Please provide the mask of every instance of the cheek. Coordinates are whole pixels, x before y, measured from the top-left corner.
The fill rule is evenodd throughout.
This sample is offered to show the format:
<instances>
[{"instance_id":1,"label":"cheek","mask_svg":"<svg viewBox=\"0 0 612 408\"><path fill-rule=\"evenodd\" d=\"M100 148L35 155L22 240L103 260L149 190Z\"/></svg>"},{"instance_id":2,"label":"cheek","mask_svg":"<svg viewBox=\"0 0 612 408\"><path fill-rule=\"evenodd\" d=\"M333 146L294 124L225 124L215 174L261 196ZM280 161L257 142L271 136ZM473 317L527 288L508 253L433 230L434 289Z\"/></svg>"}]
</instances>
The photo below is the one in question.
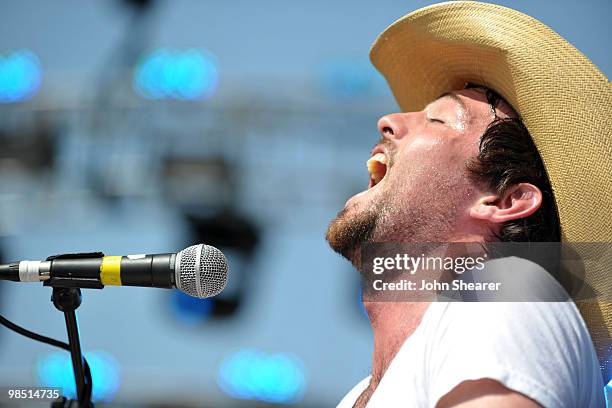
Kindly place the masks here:
<instances>
[{"instance_id":1,"label":"cheek","mask_svg":"<svg viewBox=\"0 0 612 408\"><path fill-rule=\"evenodd\" d=\"M415 138L398 153L391 173L395 182L412 185L425 182L426 185L428 180L451 177L455 178L466 173L466 162L477 154L477 143L467 143L463 135L442 135L438 137Z\"/></svg>"},{"instance_id":2,"label":"cheek","mask_svg":"<svg viewBox=\"0 0 612 408\"><path fill-rule=\"evenodd\" d=\"M401 195L403 193L411 194L423 190L423 185L428 184L431 179L437 177L433 174L440 172L440 168L447 167L442 164L449 159L442 154L443 150L444 152L442 139L432 138L416 138L401 149L395 157L392 169L389 174L389 188L394 190L395 194Z\"/></svg>"},{"instance_id":3,"label":"cheek","mask_svg":"<svg viewBox=\"0 0 612 408\"><path fill-rule=\"evenodd\" d=\"M410 141L405 147L405 152L408 154L417 155L426 153L431 152L437 150L439 146L443 144L443 137L439 136L417 136L410 140Z\"/></svg>"},{"instance_id":4,"label":"cheek","mask_svg":"<svg viewBox=\"0 0 612 408\"><path fill-rule=\"evenodd\" d=\"M464 162L468 154L466 151L466 146L459 137L452 135L441 135L441 136L422 138L416 138L405 148L403 160L412 163L416 166L437 167L447 167L453 163Z\"/></svg>"}]
</instances>

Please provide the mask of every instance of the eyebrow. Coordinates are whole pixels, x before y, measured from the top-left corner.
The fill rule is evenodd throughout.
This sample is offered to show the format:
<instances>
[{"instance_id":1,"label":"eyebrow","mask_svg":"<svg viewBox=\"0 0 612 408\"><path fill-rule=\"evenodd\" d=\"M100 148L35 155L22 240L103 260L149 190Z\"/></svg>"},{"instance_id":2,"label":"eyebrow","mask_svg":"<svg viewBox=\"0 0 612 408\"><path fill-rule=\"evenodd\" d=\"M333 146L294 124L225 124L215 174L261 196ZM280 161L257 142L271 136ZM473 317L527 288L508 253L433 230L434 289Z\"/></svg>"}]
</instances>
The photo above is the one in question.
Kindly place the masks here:
<instances>
[{"instance_id":1,"label":"eyebrow","mask_svg":"<svg viewBox=\"0 0 612 408\"><path fill-rule=\"evenodd\" d=\"M459 106L460 108L463 112L465 115L467 112L467 108L464 102L457 94L450 92L446 92L439 96L436 100L439 100L445 98L450 98L454 100Z\"/></svg>"}]
</instances>

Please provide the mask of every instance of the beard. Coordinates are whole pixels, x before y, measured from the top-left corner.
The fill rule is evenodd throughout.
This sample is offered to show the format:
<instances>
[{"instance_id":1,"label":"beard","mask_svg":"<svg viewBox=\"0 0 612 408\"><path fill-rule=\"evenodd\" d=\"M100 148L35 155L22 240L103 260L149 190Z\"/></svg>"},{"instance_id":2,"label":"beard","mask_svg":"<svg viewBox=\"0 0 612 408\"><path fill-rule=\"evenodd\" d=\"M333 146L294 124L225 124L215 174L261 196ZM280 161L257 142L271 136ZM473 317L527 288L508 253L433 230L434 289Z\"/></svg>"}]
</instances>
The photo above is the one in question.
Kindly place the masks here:
<instances>
[{"instance_id":1,"label":"beard","mask_svg":"<svg viewBox=\"0 0 612 408\"><path fill-rule=\"evenodd\" d=\"M360 211L346 206L330 223L326 233L326 239L332 249L347 259L360 271L360 250L362 246L372 243L397 242L411 243L446 242L454 228L459 208L455 205L461 195L458 191L466 191L466 186L461 177L441 178L433 183L430 175L424 172L416 172L413 185L421 194L406 194L404 200L398 201L397 191L401 191L402 184L391 177L383 194L367 208Z\"/></svg>"},{"instance_id":2,"label":"beard","mask_svg":"<svg viewBox=\"0 0 612 408\"><path fill-rule=\"evenodd\" d=\"M326 233L326 239L328 243L333 250L347 259L357 266L358 260L355 259L357 250L361 245L370 241L377 224L378 214L374 209L369 209L352 216L348 208L344 208L337 215L335 219L331 221Z\"/></svg>"}]
</instances>

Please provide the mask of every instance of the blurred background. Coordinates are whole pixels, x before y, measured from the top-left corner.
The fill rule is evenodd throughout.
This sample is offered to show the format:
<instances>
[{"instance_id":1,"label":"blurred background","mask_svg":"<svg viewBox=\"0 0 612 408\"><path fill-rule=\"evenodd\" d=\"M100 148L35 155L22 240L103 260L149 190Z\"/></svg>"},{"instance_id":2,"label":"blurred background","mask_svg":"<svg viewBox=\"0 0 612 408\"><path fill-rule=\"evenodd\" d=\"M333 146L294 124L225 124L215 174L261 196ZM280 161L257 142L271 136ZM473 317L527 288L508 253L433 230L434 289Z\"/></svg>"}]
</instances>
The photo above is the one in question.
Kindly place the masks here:
<instances>
[{"instance_id":1,"label":"blurred background","mask_svg":"<svg viewBox=\"0 0 612 408\"><path fill-rule=\"evenodd\" d=\"M376 121L381 115L398 109L383 80L368 63L369 45L385 27L399 17L430 2L386 0L357 2L345 0L296 2L278 1L114 0L81 2L74 0L37 1L23 0L0 3L0 263L23 259L38 260L57 253L99 251L112 255L175 252L199 241L219 247L228 255L231 271L228 288L215 299L197 300L177 291L115 287L83 291L83 303L78 311L82 345L93 369L94 399L102 406L264 407L268 406L333 407L352 386L369 374L372 343L368 322L360 306L358 276L324 241L325 228L349 197L367 186L366 159L377 138ZM545 22L585 53L608 77L612 73L611 1L584 1L499 1ZM20 336L0 326L0 386L61 386L66 394L75 394L68 353ZM51 290L40 285L0 282L0 314L25 327L48 336L65 340L64 317L50 303Z\"/></svg>"}]
</instances>

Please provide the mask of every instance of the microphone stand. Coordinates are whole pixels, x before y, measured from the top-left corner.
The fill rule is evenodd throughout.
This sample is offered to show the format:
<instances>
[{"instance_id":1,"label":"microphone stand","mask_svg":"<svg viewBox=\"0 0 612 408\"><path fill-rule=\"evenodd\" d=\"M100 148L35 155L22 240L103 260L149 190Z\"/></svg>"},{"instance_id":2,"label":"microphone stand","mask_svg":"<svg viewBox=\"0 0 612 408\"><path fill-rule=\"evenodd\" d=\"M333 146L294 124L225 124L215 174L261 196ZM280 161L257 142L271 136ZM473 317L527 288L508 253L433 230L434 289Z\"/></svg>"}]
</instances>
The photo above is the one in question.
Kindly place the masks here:
<instances>
[{"instance_id":1,"label":"microphone stand","mask_svg":"<svg viewBox=\"0 0 612 408\"><path fill-rule=\"evenodd\" d=\"M64 397L51 403L51 408L93 408L92 398L93 384L91 380L91 373L89 367L84 359L80 343L78 326L76 314L76 310L81 304L82 300L80 288L91 288L100 289L104 288L99 280L94 278L76 278L70 274L66 276L52 276L42 284L53 288L51 299L56 309L64 313L65 320L77 394L77 400L72 400ZM47 261L58 259L101 258L105 255L100 252L95 253L67 254L48 257Z\"/></svg>"},{"instance_id":2,"label":"microphone stand","mask_svg":"<svg viewBox=\"0 0 612 408\"><path fill-rule=\"evenodd\" d=\"M78 401L70 400L64 398L51 404L52 408L72 408L76 401L78 408L89 408L94 406L91 400L93 384L88 384L84 368L84 361L80 344L78 324L75 311L80 305L82 300L81 293L79 288L65 287L53 287L53 290L51 299L55 307L64 314L73 369L76 384L76 388Z\"/></svg>"}]
</instances>

